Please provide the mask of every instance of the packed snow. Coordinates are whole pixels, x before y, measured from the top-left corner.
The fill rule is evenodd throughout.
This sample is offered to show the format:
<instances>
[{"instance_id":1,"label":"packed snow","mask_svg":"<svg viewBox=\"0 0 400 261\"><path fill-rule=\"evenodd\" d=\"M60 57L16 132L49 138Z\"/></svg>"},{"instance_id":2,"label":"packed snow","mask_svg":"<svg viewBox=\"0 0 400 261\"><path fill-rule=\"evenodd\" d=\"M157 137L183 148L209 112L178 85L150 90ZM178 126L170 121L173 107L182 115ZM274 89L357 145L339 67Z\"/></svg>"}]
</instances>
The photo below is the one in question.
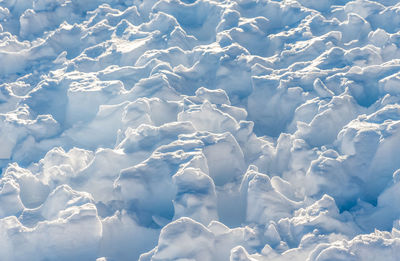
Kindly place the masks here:
<instances>
[{"instance_id":1,"label":"packed snow","mask_svg":"<svg viewBox=\"0 0 400 261\"><path fill-rule=\"evenodd\" d=\"M281 0L0 0L0 223L0 260L5 261L72 261L164 261L173 260L224 261L259 261L398 260L400 254L400 3L396 0Z\"/></svg>"}]
</instances>

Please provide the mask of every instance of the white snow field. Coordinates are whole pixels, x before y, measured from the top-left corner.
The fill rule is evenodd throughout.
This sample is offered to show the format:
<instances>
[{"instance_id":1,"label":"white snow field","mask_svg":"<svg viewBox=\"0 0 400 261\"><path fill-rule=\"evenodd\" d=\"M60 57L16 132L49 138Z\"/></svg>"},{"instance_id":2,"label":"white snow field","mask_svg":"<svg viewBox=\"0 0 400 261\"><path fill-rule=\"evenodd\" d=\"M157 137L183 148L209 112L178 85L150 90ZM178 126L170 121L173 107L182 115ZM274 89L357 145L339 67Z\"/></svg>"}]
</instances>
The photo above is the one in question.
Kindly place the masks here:
<instances>
[{"instance_id":1,"label":"white snow field","mask_svg":"<svg viewBox=\"0 0 400 261\"><path fill-rule=\"evenodd\" d=\"M396 0L282 0L0 0L0 231L0 261L267 261L400 260L400 2Z\"/></svg>"}]
</instances>

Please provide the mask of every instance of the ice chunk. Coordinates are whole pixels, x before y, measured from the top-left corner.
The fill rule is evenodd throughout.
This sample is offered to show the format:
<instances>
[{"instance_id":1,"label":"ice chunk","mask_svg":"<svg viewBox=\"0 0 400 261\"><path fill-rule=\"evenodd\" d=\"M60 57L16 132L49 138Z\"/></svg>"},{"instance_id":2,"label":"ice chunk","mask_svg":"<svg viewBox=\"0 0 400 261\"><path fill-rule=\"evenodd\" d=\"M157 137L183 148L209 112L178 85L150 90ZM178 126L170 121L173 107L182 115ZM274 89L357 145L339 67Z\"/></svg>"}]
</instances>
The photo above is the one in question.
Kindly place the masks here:
<instances>
[{"instance_id":1,"label":"ice chunk","mask_svg":"<svg viewBox=\"0 0 400 261\"><path fill-rule=\"evenodd\" d=\"M389 76L379 81L379 88L381 92L381 93L385 94L387 93L393 95L399 95L400 93L398 86L399 87L400 80L400 76L399 74L396 74Z\"/></svg>"},{"instance_id":2,"label":"ice chunk","mask_svg":"<svg viewBox=\"0 0 400 261\"><path fill-rule=\"evenodd\" d=\"M195 128L200 131L210 130L219 133L227 131L234 132L238 128L238 124L236 120L231 116L214 107L210 102L206 101L200 106L194 106L196 105L189 106L189 109L178 114L178 121L188 121L192 122Z\"/></svg>"},{"instance_id":3,"label":"ice chunk","mask_svg":"<svg viewBox=\"0 0 400 261\"><path fill-rule=\"evenodd\" d=\"M9 247L0 250L4 260L25 260L27 256L31 256L31 260L39 260L43 258L63 260L74 259L90 260L97 257L97 250L101 235L101 223L97 216L96 207L91 204L86 204L81 206L69 208L61 212L58 220L40 222L35 228L31 229L26 228L18 221L16 217L11 217L0 219L0 233L7 236L5 237L9 243ZM19 245L20 239L28 243L27 247L19 252ZM42 255L39 257L35 255L39 250ZM11 231L20 231L18 234ZM68 237L68 241L64 240Z\"/></svg>"},{"instance_id":4,"label":"ice chunk","mask_svg":"<svg viewBox=\"0 0 400 261\"><path fill-rule=\"evenodd\" d=\"M218 220L216 195L214 183L210 177L198 169L187 168L180 172L179 172L173 176L173 182L177 187L177 194L174 200L174 211L175 209L174 219L185 216L193 219L207 226L212 220Z\"/></svg>"},{"instance_id":5,"label":"ice chunk","mask_svg":"<svg viewBox=\"0 0 400 261\"><path fill-rule=\"evenodd\" d=\"M159 231L158 229L145 228L137 224L135 220L124 211L120 212L119 211L112 215L102 220L102 238L100 244L100 255L105 255L108 259L133 260L138 260L140 255L145 252L150 250L157 242ZM131 242L138 237L142 238L137 242Z\"/></svg>"},{"instance_id":6,"label":"ice chunk","mask_svg":"<svg viewBox=\"0 0 400 261\"><path fill-rule=\"evenodd\" d=\"M322 245L318 246L309 256L309 260L327 260L331 259L340 260L374 260L378 258L384 258L387 260L395 260L399 250L398 242L398 238L389 232L375 231L374 233L358 236L351 240L347 241L338 241L331 244Z\"/></svg>"},{"instance_id":7,"label":"ice chunk","mask_svg":"<svg viewBox=\"0 0 400 261\"><path fill-rule=\"evenodd\" d=\"M60 212L61 211L68 208L72 206L78 206L83 205L89 203L93 203L93 199L90 194L83 192L77 192L72 190L69 186L65 185L61 185L51 192L46 200L40 208L42 216L47 220L53 220L59 218Z\"/></svg>"},{"instance_id":8,"label":"ice chunk","mask_svg":"<svg viewBox=\"0 0 400 261\"><path fill-rule=\"evenodd\" d=\"M294 210L302 206L301 202L295 202L290 200L272 187L271 181L268 175L262 174L250 169L243 178L240 189L242 195L246 202L246 222L253 222L259 224L267 224L271 221L277 221L283 218L291 216Z\"/></svg>"},{"instance_id":9,"label":"ice chunk","mask_svg":"<svg viewBox=\"0 0 400 261\"><path fill-rule=\"evenodd\" d=\"M117 147L117 149L123 149L127 153L131 153L135 151L151 151L163 144L167 144L177 139L180 134L187 134L195 132L195 130L190 122L175 122L171 123L165 124L159 127L153 127L149 125L141 125L135 129L128 128L125 133L125 137Z\"/></svg>"},{"instance_id":10,"label":"ice chunk","mask_svg":"<svg viewBox=\"0 0 400 261\"><path fill-rule=\"evenodd\" d=\"M18 185L15 181L11 179L7 180L8 179L2 179L1 181L0 202L1 200L0 217L2 218L10 216L15 216L19 214L24 208L19 195L20 193L20 189Z\"/></svg>"},{"instance_id":11,"label":"ice chunk","mask_svg":"<svg viewBox=\"0 0 400 261\"><path fill-rule=\"evenodd\" d=\"M333 142L340 131L347 123L356 117L361 109L359 108L352 97L347 95L335 96L329 103L320 105L318 112L309 124L298 122L298 130L295 135L307 141L311 146L319 146L331 143ZM318 131L322 128L326 128L326 131L322 132Z\"/></svg>"},{"instance_id":12,"label":"ice chunk","mask_svg":"<svg viewBox=\"0 0 400 261\"><path fill-rule=\"evenodd\" d=\"M161 232L157 247L145 254L143 254L139 260L172 260L177 259L200 260L228 260L230 256L242 256L235 246L242 245L247 248L243 252L251 248L251 242L257 241L254 231L248 227L233 229L223 228L224 232L214 234L214 229L218 226L222 225L215 222L208 228L199 223L189 218L181 218L164 227Z\"/></svg>"},{"instance_id":13,"label":"ice chunk","mask_svg":"<svg viewBox=\"0 0 400 261\"><path fill-rule=\"evenodd\" d=\"M209 250L212 249L214 241L213 234L204 226L188 218L181 218L165 227L161 232L159 242L154 254L151 260L170 260L186 258L186 259L203 260L212 260L212 255Z\"/></svg>"},{"instance_id":14,"label":"ice chunk","mask_svg":"<svg viewBox=\"0 0 400 261\"><path fill-rule=\"evenodd\" d=\"M281 236L291 244L297 244L303 236L315 229L324 233L339 233L348 236L355 236L359 231L359 229L354 222L348 213L344 213L340 214L333 198L329 196L325 195L320 199L308 207L297 210L292 218L281 219L278 223L278 228Z\"/></svg>"},{"instance_id":15,"label":"ice chunk","mask_svg":"<svg viewBox=\"0 0 400 261\"><path fill-rule=\"evenodd\" d=\"M314 83L313 85L315 90L321 98L325 98L334 96L334 93L326 87L322 81L318 78L314 81Z\"/></svg>"},{"instance_id":16,"label":"ice chunk","mask_svg":"<svg viewBox=\"0 0 400 261\"><path fill-rule=\"evenodd\" d=\"M254 90L249 97L247 106L249 115L249 119L255 122L255 134L267 134L273 136L279 136L279 134L285 130L290 120L293 116L295 110L305 99L305 95L300 88L289 88L287 89L279 87L279 81L268 76L258 77L253 76L253 88Z\"/></svg>"},{"instance_id":17,"label":"ice chunk","mask_svg":"<svg viewBox=\"0 0 400 261\"><path fill-rule=\"evenodd\" d=\"M50 188L45 184L38 177L34 175L28 170L22 168L16 164L12 164L4 171L3 178L12 180L18 184L19 192L19 197L24 207L29 208L35 208L41 205L45 201L47 197L50 192Z\"/></svg>"}]
</instances>

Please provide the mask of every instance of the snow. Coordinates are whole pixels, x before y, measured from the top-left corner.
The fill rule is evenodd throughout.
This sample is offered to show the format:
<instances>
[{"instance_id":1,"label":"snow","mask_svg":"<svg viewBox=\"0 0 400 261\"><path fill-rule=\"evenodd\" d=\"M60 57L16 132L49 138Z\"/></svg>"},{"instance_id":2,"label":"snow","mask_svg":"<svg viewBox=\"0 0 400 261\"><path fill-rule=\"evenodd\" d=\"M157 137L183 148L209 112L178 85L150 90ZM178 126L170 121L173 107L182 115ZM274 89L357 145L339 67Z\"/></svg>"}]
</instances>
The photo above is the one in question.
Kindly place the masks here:
<instances>
[{"instance_id":1,"label":"snow","mask_svg":"<svg viewBox=\"0 0 400 261\"><path fill-rule=\"evenodd\" d=\"M400 195L400 21L398 1L341 0L135 0L0 0L0 256L2 261L45 260L149 261L186 260L276 261L301 260L397 260L400 253L400 213L397 199Z\"/></svg>"}]
</instances>

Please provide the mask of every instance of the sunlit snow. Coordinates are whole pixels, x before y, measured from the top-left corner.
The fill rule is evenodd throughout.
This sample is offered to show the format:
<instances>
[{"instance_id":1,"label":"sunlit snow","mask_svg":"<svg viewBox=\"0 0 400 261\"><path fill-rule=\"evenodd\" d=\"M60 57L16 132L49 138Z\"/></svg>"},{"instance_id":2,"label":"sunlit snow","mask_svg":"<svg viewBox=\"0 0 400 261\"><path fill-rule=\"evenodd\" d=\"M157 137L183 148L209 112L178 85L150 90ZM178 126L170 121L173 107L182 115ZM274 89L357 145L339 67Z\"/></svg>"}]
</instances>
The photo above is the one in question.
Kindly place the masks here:
<instances>
[{"instance_id":1,"label":"sunlit snow","mask_svg":"<svg viewBox=\"0 0 400 261\"><path fill-rule=\"evenodd\" d=\"M363 0L0 0L0 209L0 261L179 261L257 261L400 260L400 3L396 0L367 1Z\"/></svg>"}]
</instances>

